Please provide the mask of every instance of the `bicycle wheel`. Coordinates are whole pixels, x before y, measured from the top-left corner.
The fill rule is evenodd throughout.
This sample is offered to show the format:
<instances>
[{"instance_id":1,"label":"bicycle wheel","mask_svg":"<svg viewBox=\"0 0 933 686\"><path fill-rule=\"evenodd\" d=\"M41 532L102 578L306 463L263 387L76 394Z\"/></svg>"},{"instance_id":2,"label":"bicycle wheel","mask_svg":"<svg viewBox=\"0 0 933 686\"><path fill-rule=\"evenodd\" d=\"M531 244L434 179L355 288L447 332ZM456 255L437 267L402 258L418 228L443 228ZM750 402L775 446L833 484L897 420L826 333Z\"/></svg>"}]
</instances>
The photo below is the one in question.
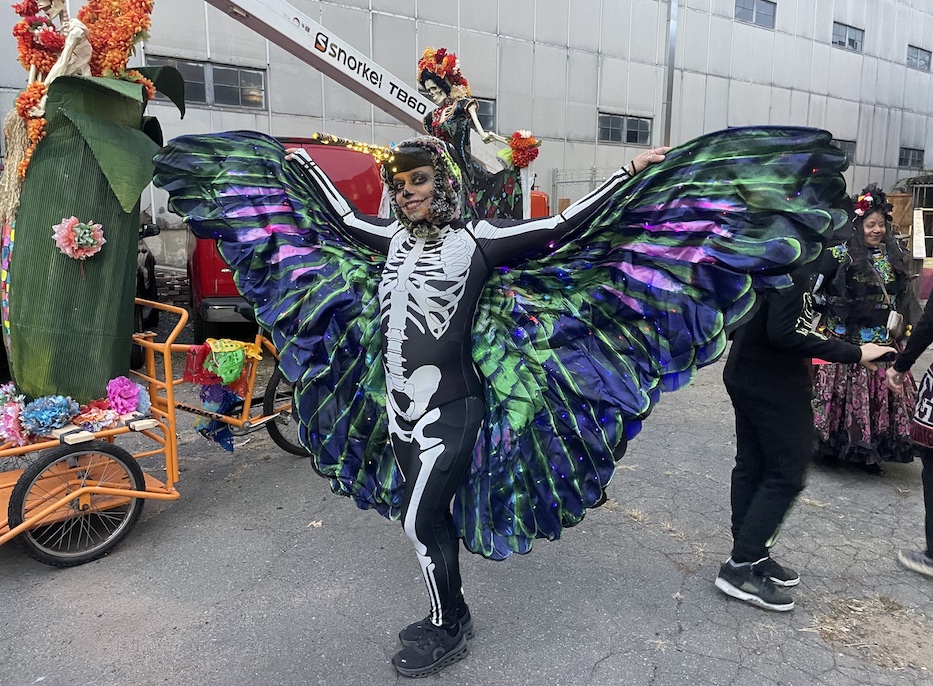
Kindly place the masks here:
<instances>
[{"instance_id":1,"label":"bicycle wheel","mask_svg":"<svg viewBox=\"0 0 933 686\"><path fill-rule=\"evenodd\" d=\"M84 486L100 486L125 490L145 491L145 481L143 473L133 456L118 446L97 440L74 445L61 445L44 452L39 459L27 467L13 488L8 513L10 528L17 526L31 516ZM57 507L36 525L19 535L16 539L26 554L43 563L58 567L76 566L99 558L109 553L131 530L141 515L144 499L126 496L97 494L86 494Z\"/></svg>"},{"instance_id":2,"label":"bicycle wheel","mask_svg":"<svg viewBox=\"0 0 933 686\"><path fill-rule=\"evenodd\" d=\"M306 457L311 454L301 445L298 436L298 424L291 413L291 406L293 394L292 385L285 379L277 366L268 383L263 399L263 414L267 416L274 414L279 407L279 417L265 425L272 440L285 451L295 455Z\"/></svg>"}]
</instances>

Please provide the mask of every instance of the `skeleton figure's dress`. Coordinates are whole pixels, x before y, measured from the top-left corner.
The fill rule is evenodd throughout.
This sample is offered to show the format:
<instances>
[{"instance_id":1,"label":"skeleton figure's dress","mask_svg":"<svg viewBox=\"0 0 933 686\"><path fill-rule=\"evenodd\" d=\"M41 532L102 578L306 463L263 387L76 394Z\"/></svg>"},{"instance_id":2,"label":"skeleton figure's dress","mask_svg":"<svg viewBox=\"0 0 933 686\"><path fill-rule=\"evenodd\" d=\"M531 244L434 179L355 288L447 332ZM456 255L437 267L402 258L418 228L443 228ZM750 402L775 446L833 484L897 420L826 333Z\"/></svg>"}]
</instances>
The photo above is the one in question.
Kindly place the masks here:
<instances>
[{"instance_id":1,"label":"skeleton figure's dress","mask_svg":"<svg viewBox=\"0 0 933 686\"><path fill-rule=\"evenodd\" d=\"M423 122L426 132L448 143L450 152L462 172L465 195L466 219L501 218L522 218L523 203L522 171L512 166L492 173L473 157L471 150L471 135L473 131L468 106L477 102L469 98L462 98L450 104L441 106L425 116Z\"/></svg>"},{"instance_id":2,"label":"skeleton figure's dress","mask_svg":"<svg viewBox=\"0 0 933 686\"><path fill-rule=\"evenodd\" d=\"M823 131L793 128L750 128L710 134L669 152L667 159L626 182L619 174L558 217L529 224L498 219L444 227L435 244L413 237L393 223L359 215L322 179L306 178L275 140L257 133L241 132L178 138L156 158L157 181L198 236L215 238L241 289L280 351L282 371L295 387L300 436L334 490L393 519L401 516L405 485L389 441L410 440L419 419L450 402L462 402L460 426L475 425L478 435L465 476L456 483L453 523L468 549L494 559L528 551L536 537L557 538L600 501L625 447L660 396L689 382L699 367L716 360L726 348L726 329L739 323L754 307L754 286L786 286L785 272L815 257L836 226L844 223L845 159Z\"/></svg>"}]
</instances>

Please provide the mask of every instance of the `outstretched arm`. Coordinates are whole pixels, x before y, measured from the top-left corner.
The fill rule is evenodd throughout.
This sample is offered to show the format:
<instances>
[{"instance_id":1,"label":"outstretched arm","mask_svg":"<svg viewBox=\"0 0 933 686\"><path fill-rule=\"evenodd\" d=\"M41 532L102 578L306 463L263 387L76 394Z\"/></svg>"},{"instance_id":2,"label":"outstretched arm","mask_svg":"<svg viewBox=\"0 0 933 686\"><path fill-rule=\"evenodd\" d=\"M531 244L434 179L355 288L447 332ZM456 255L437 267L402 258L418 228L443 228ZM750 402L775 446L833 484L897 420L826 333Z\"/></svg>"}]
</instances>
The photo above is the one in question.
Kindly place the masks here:
<instances>
[{"instance_id":1,"label":"outstretched arm","mask_svg":"<svg viewBox=\"0 0 933 686\"><path fill-rule=\"evenodd\" d=\"M496 133L486 131L480 122L478 117L476 101L471 101L467 108L471 120L475 129L480 136L484 143L488 143L493 140L497 141L504 144L508 144L509 139Z\"/></svg>"},{"instance_id":2,"label":"outstretched arm","mask_svg":"<svg viewBox=\"0 0 933 686\"><path fill-rule=\"evenodd\" d=\"M552 241L557 240L585 226L588 222L619 189L633 177L632 168L637 173L651 165L663 161L665 154L670 148L662 147L642 152L628 165L619 169L597 189L568 207L558 215L532 220L513 220L497 219L478 221L474 227L474 234L491 264L498 264L510 258L542 248Z\"/></svg>"},{"instance_id":3,"label":"outstretched arm","mask_svg":"<svg viewBox=\"0 0 933 686\"><path fill-rule=\"evenodd\" d=\"M293 163L303 176L317 187L325 201L340 218L343 231L348 236L373 249L386 254L391 236L398 230L394 220L372 217L359 212L340 192L305 150L300 148L288 148L285 159Z\"/></svg>"}]
</instances>

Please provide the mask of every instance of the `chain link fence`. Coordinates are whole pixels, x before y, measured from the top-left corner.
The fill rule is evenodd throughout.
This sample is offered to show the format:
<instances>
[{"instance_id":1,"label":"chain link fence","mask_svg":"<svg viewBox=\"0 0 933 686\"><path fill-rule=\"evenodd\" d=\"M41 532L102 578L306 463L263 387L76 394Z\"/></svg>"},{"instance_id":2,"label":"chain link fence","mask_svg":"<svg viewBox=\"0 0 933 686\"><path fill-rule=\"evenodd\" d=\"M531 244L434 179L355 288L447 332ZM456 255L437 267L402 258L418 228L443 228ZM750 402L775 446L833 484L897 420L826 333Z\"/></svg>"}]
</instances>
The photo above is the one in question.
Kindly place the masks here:
<instances>
[{"instance_id":1,"label":"chain link fence","mask_svg":"<svg viewBox=\"0 0 933 686\"><path fill-rule=\"evenodd\" d=\"M551 193L552 211L563 211L562 202L564 206L580 198L595 189L611 175L611 171L604 168L594 166L587 168L567 169L553 168L551 178Z\"/></svg>"}]
</instances>

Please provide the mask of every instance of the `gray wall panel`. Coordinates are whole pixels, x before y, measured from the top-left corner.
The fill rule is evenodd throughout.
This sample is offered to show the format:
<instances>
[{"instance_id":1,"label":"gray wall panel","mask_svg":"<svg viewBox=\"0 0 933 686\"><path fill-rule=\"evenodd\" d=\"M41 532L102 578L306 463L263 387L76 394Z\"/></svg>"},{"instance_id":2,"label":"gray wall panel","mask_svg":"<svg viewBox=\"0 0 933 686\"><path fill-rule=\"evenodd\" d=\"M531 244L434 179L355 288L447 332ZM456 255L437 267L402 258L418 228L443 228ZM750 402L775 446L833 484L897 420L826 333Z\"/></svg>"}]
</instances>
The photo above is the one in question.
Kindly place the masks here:
<instances>
[{"instance_id":1,"label":"gray wall panel","mask_svg":"<svg viewBox=\"0 0 933 686\"><path fill-rule=\"evenodd\" d=\"M463 31L460 35L460 50L458 54L462 72L469 82L474 96L493 99L498 96L498 41L496 36L486 33L469 32Z\"/></svg>"},{"instance_id":2,"label":"gray wall panel","mask_svg":"<svg viewBox=\"0 0 933 686\"><path fill-rule=\"evenodd\" d=\"M537 135L559 139L564 137L566 132L567 77L568 59L566 49L539 44L535 46L533 116L533 132Z\"/></svg>"},{"instance_id":3,"label":"gray wall panel","mask_svg":"<svg viewBox=\"0 0 933 686\"><path fill-rule=\"evenodd\" d=\"M317 117L322 117L323 90L322 86L323 76L318 72L280 48L273 45L270 48L270 66L267 80L268 98L271 110L278 115L303 115Z\"/></svg>"},{"instance_id":4,"label":"gray wall panel","mask_svg":"<svg viewBox=\"0 0 933 686\"><path fill-rule=\"evenodd\" d=\"M570 0L536 0L534 17L535 35L535 42L556 46L568 47L568 36L570 20Z\"/></svg>"},{"instance_id":5,"label":"gray wall panel","mask_svg":"<svg viewBox=\"0 0 933 686\"><path fill-rule=\"evenodd\" d=\"M600 38L600 48L602 55L609 57L628 58L631 50L632 17L631 10L631 0L614 0L610 2L602 2L602 17L598 27Z\"/></svg>"},{"instance_id":6,"label":"gray wall panel","mask_svg":"<svg viewBox=\"0 0 933 686\"><path fill-rule=\"evenodd\" d=\"M500 35L528 41L532 41L534 37L534 24L535 0L502 0L499 4L498 23Z\"/></svg>"},{"instance_id":7,"label":"gray wall panel","mask_svg":"<svg viewBox=\"0 0 933 686\"><path fill-rule=\"evenodd\" d=\"M459 27L459 0L431 0L427 2L423 1L417 3L417 7L418 19L426 21L456 28Z\"/></svg>"},{"instance_id":8,"label":"gray wall panel","mask_svg":"<svg viewBox=\"0 0 933 686\"><path fill-rule=\"evenodd\" d=\"M212 61L242 66L259 67L266 65L266 40L238 22L234 21L212 6L208 6L207 19L207 41ZM165 33L174 33L178 27L178 19L171 19L172 30ZM203 37L194 36L199 43L203 42ZM198 6L202 3L191 3Z\"/></svg>"},{"instance_id":9,"label":"gray wall panel","mask_svg":"<svg viewBox=\"0 0 933 686\"><path fill-rule=\"evenodd\" d=\"M460 19L462 27L494 34L498 32L499 18L499 0L470 0L460 3Z\"/></svg>"},{"instance_id":10,"label":"gray wall panel","mask_svg":"<svg viewBox=\"0 0 933 686\"><path fill-rule=\"evenodd\" d=\"M599 50L601 7L601 0L573 0L571 10L569 14L569 43L571 47L581 50L595 53Z\"/></svg>"}]
</instances>

